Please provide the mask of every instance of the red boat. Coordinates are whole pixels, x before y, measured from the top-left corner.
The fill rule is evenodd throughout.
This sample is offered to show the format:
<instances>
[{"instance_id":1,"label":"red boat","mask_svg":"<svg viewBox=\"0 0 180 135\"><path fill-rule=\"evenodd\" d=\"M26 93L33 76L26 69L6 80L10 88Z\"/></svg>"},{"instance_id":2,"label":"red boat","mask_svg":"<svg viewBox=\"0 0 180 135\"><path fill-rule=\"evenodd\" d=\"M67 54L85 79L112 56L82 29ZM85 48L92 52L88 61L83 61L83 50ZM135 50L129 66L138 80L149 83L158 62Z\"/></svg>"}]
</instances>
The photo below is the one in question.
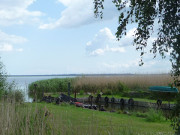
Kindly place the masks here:
<instances>
[{"instance_id":1,"label":"red boat","mask_svg":"<svg viewBox=\"0 0 180 135\"><path fill-rule=\"evenodd\" d=\"M76 107L83 107L83 103L77 102L75 102Z\"/></svg>"}]
</instances>

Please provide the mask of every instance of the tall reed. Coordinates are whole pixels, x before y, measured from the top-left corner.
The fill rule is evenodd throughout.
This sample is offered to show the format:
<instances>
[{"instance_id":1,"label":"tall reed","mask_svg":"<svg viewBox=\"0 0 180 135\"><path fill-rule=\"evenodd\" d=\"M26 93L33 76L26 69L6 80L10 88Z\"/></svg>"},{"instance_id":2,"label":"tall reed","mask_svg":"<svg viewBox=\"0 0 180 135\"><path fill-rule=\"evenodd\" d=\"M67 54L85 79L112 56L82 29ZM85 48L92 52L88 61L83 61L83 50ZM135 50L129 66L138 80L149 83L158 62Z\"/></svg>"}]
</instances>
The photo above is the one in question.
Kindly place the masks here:
<instances>
[{"instance_id":1,"label":"tall reed","mask_svg":"<svg viewBox=\"0 0 180 135\"><path fill-rule=\"evenodd\" d=\"M111 94L120 94L124 96L130 96L129 93L130 91L133 95L133 92L137 92L136 96L139 95L139 98L144 97L144 96L149 94L148 88L151 86L168 86L173 83L173 80L171 76L167 74L163 74L159 75L129 75L109 76L94 76L80 77L68 79L69 78L54 79L44 80L35 82L29 85L29 93L31 97L34 97L35 93L39 98L42 98L43 92L50 93L68 92L67 91L67 85L69 81L71 84L71 88L72 92L77 92L84 91L85 93L89 92L94 93L104 92L103 93L108 95ZM34 84L37 84L37 87L34 87ZM174 95L172 95L172 98L174 98ZM156 94L157 93L153 94L156 95Z\"/></svg>"},{"instance_id":2,"label":"tall reed","mask_svg":"<svg viewBox=\"0 0 180 135\"><path fill-rule=\"evenodd\" d=\"M0 101L0 134L3 135L97 135L101 134L106 135L153 135L158 134L158 131L170 135L172 134L172 129L170 132L169 130L163 131L164 126L170 129L167 124L159 125L158 123L154 123L155 125L145 122L146 121L136 119L136 118L132 119L127 116L123 115L121 116L117 114L110 114L106 112L100 112L82 109L73 107L74 106L64 105L58 106L50 104L35 103L27 104L22 104L16 103L14 99L13 102L5 101ZM143 128L140 127L143 126ZM166 132L169 131L169 133Z\"/></svg>"},{"instance_id":3,"label":"tall reed","mask_svg":"<svg viewBox=\"0 0 180 135\"><path fill-rule=\"evenodd\" d=\"M173 80L171 76L167 74L164 74L160 75L131 75L113 76L103 76L91 77L83 77L77 78L74 82L74 87L77 88L81 89L81 88L85 87L86 84L87 88L89 86L96 88L102 88L109 84L113 87L115 85L119 82L123 83L124 84L129 88L132 90L146 90L151 86L167 86L172 83L173 83Z\"/></svg>"}]
</instances>

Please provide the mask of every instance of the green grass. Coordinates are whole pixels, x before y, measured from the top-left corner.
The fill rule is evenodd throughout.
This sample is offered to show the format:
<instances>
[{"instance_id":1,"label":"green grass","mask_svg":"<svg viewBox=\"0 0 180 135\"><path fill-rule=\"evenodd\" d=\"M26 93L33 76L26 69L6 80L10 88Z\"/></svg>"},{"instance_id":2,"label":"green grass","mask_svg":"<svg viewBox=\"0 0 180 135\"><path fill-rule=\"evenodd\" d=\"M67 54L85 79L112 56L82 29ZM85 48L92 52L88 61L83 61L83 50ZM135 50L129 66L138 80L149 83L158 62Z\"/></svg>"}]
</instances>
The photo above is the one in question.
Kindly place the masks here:
<instances>
[{"instance_id":1,"label":"green grass","mask_svg":"<svg viewBox=\"0 0 180 135\"><path fill-rule=\"evenodd\" d=\"M105 134L120 135L118 134L127 135L131 134L133 135L137 135L135 134L142 135L154 135L158 134L169 135L173 134L173 130L170 126L170 122L166 121L167 122L149 122L144 118L139 118L135 116L131 116L124 114L111 113L107 112L102 112L91 110L80 108L74 107L76 106L65 105L61 105L59 106L51 104L39 103L34 103L32 104L28 104L28 106L30 106L34 108L41 107L45 107L50 112L53 122L52 120L51 126L55 126L62 134L70 134L79 135L90 134L94 135L99 134L107 135ZM58 131L53 131L56 132Z\"/></svg>"},{"instance_id":2,"label":"green grass","mask_svg":"<svg viewBox=\"0 0 180 135\"><path fill-rule=\"evenodd\" d=\"M146 118L138 117L134 115L120 114L116 113L104 112L74 107L76 106L63 103L60 105L41 103L21 103L21 104L13 102L5 102L1 101L0 108L0 133L7 135L11 134L16 135L37 135L41 134L46 135L102 135L157 135L161 134L166 135L173 135L173 131L171 127L169 121L160 121L155 119L159 117L152 117L157 121L153 122L147 121L147 116Z\"/></svg>"}]
</instances>

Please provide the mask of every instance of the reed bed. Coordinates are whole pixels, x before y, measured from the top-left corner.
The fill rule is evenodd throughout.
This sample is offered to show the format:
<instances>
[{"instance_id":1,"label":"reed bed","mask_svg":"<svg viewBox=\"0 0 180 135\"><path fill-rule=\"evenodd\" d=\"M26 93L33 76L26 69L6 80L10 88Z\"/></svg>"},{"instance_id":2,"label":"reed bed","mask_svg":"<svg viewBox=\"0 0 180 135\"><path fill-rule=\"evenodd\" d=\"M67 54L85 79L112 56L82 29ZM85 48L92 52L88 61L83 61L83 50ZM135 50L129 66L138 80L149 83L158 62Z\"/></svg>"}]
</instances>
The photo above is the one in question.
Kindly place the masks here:
<instances>
[{"instance_id":1,"label":"reed bed","mask_svg":"<svg viewBox=\"0 0 180 135\"><path fill-rule=\"evenodd\" d=\"M0 108L0 114L1 112L0 119L0 134L3 135L29 135L48 134L51 132L51 128L49 124L50 119L44 115L46 112L47 111L43 108L42 107L34 108L21 104L17 103L10 101L12 102L5 101L1 101Z\"/></svg>"},{"instance_id":2,"label":"reed bed","mask_svg":"<svg viewBox=\"0 0 180 135\"><path fill-rule=\"evenodd\" d=\"M74 94L74 92L81 93L92 93L96 94L101 92L105 95L118 95L126 97L127 97L155 99L160 95L157 93L152 93L150 94L148 90L150 86L169 86L173 83L173 79L170 75L166 74L163 74L159 75L130 75L108 76L86 76L74 78L67 78L53 79L45 80L34 82L33 83L29 85L29 93L30 97L34 98L35 93L39 99L42 98L43 92L48 93L56 94L60 92L67 92L67 85L69 81L71 84L71 90ZM176 95L177 94L172 94L167 96L170 98L168 99L173 100ZM167 98L166 93L162 93L162 99L167 101L166 96ZM37 84L37 87L34 87L35 84Z\"/></svg>"},{"instance_id":3,"label":"reed bed","mask_svg":"<svg viewBox=\"0 0 180 135\"><path fill-rule=\"evenodd\" d=\"M103 88L107 86L107 84L115 85L119 82L120 82L127 86L129 89L134 90L146 90L151 86L168 86L168 85L173 83L173 79L170 75L166 74L159 75L159 74L157 75L133 75L115 76L108 76L86 77L81 77L76 79L73 84L75 88L78 87L83 88L83 85L90 85L95 86L99 88Z\"/></svg>"}]
</instances>

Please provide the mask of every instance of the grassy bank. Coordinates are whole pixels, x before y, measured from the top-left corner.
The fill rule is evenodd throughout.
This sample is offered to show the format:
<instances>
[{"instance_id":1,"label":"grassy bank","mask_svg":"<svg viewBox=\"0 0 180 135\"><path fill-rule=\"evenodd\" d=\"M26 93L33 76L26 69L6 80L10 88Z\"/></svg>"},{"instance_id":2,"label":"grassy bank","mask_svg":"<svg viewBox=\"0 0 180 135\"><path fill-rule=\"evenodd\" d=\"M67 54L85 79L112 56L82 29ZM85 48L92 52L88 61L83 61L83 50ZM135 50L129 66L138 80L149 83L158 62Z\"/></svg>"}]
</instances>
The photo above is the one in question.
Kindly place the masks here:
<instances>
[{"instance_id":1,"label":"grassy bank","mask_svg":"<svg viewBox=\"0 0 180 135\"><path fill-rule=\"evenodd\" d=\"M41 103L23 104L1 103L0 112L1 112L0 119L0 134L15 134L19 135L24 134L28 135L35 134L52 135L50 134L61 135L66 135L70 134L79 135L96 135L100 134L107 135L138 135L157 135L161 134L165 135L169 135L173 134L173 129L169 126L171 122L148 122L147 119L134 116L134 115L130 116L126 114L119 114L115 113L103 112L79 108L65 104L58 106L57 105Z\"/></svg>"}]
</instances>

